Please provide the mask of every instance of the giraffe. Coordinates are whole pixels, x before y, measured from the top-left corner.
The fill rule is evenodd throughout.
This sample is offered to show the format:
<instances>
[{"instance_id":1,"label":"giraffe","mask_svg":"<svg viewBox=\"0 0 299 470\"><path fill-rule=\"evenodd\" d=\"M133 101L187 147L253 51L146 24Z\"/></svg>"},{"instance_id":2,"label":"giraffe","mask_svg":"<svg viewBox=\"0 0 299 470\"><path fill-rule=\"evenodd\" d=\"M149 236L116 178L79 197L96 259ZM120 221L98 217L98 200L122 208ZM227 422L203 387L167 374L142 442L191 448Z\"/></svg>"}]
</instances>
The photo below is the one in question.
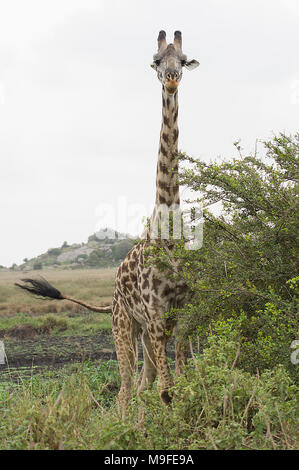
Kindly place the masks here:
<instances>
[{"instance_id":1,"label":"giraffe","mask_svg":"<svg viewBox=\"0 0 299 470\"><path fill-rule=\"evenodd\" d=\"M112 329L115 342L120 372L122 381L119 397L124 413L130 397L133 375L137 354L137 337L141 333L144 363L138 383L138 392L140 392L151 386L158 375L158 388L162 402L168 405L171 401L169 390L173 383L167 359L166 347L170 333L176 328L175 321L164 319L164 314L172 308L183 303L185 295L185 286L181 284L176 284L168 279L154 266L147 266L145 262L145 250L154 242L150 239L148 229L143 236L144 242L133 247L117 271L115 291L112 306ZM167 44L165 31L160 31L158 38L158 50L154 57L153 67L162 85L162 119L156 177L156 192L155 207L151 219L151 223L155 222L161 213L160 207L171 209L178 208L180 204L179 187L177 183L178 164L177 160L178 148L178 86L181 79L183 66L191 71L200 64L195 60L188 61L186 56L182 52L182 37L179 31L175 31L173 44ZM176 375L181 373L187 358L187 347L182 340L176 342ZM165 249L169 249L169 242L165 241Z\"/></svg>"},{"instance_id":2,"label":"giraffe","mask_svg":"<svg viewBox=\"0 0 299 470\"><path fill-rule=\"evenodd\" d=\"M146 250L158 241L151 239L151 227L156 223L161 224L161 210L167 208L170 212L180 206L179 186L177 182L178 160L178 87L182 77L183 67L192 70L200 64L195 60L188 61L186 56L182 51L182 38L180 30L175 32L173 43L167 44L165 31L160 31L158 37L158 50L151 65L162 85L162 119L156 177L156 191L155 206L149 224L142 237L142 241L134 246L128 253L117 271L115 282L115 288L111 307L97 307L69 297L63 294L45 280L23 279L26 285L16 285L36 295L58 299L67 299L80 304L91 310L109 313L112 309L112 329L121 379L119 402L124 417L130 398L137 358L137 347L139 335L141 337L143 352L143 365L138 382L138 394L151 386L158 375L158 389L162 402L167 405L171 402L170 388L173 382L167 359L166 346L170 336L180 325L173 320L165 318L164 314L173 307L182 306L186 294L184 285L170 280L153 265L148 266L146 262ZM175 374L179 375L182 371L187 358L187 347L183 340L176 340L176 363ZM172 244L161 236L159 241L166 250L171 251Z\"/></svg>"}]
</instances>

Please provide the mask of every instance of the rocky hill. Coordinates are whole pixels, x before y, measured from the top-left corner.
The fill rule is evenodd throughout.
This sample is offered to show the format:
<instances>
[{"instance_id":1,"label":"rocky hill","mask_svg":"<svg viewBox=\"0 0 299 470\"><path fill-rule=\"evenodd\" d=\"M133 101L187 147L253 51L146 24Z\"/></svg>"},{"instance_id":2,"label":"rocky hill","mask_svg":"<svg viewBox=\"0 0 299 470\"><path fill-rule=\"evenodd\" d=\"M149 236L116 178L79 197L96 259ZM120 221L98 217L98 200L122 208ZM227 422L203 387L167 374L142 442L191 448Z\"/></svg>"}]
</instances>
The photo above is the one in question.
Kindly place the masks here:
<instances>
[{"instance_id":1,"label":"rocky hill","mask_svg":"<svg viewBox=\"0 0 299 470\"><path fill-rule=\"evenodd\" d=\"M48 267L56 268L75 269L82 268L111 267L118 266L137 240L127 234L119 233L111 229L106 228L99 231L90 236L87 242L69 245L67 242L64 242L61 247L50 248L44 253L34 258L30 259L25 258L23 263L18 266L14 265L11 269L24 271L37 270Z\"/></svg>"}]
</instances>

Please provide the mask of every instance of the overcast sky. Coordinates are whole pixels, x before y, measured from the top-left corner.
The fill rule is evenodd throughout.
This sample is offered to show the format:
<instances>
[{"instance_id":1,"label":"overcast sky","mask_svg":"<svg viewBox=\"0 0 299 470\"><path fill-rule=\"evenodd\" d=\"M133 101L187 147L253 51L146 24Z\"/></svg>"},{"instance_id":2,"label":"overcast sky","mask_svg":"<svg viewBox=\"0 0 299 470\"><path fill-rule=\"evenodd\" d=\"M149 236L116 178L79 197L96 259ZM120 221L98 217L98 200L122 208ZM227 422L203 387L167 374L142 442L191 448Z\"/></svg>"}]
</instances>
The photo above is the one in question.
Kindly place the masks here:
<instances>
[{"instance_id":1,"label":"overcast sky","mask_svg":"<svg viewBox=\"0 0 299 470\"><path fill-rule=\"evenodd\" d=\"M155 176L161 118L161 86L150 64L157 47L157 36L160 29L166 30L168 42L172 42L174 30L182 30L184 53L200 62L200 67L191 72L185 71L179 91L179 148L195 157L207 160L235 155L233 142L240 138L245 152L252 152L256 139L267 139L279 131L293 133L298 130L299 98L299 4L298 0L132 0L25 0L0 0L0 204L1 212L0 265L9 266L45 252L48 248L59 246L66 240L70 243L86 241L88 236L101 227L114 224L120 230L135 232L136 221L150 214L155 194Z\"/></svg>"}]
</instances>

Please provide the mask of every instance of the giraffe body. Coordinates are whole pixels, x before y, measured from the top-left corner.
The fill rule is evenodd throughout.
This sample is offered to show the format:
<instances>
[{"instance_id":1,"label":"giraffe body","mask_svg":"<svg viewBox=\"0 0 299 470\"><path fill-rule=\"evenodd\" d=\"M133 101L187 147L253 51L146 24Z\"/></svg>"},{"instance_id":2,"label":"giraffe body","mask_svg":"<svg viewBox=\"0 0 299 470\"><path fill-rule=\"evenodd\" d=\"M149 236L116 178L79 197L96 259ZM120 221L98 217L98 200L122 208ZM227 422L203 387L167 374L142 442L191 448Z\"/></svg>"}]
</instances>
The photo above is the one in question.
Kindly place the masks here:
<instances>
[{"instance_id":1,"label":"giraffe body","mask_svg":"<svg viewBox=\"0 0 299 470\"><path fill-rule=\"evenodd\" d=\"M130 395L130 389L132 385L132 378L135 370L137 357L137 341L140 334L142 339L144 364L139 381L139 392L151 386L158 374L158 386L162 400L166 403L170 402L168 390L172 385L172 381L166 354L166 345L172 332L176 325L174 321L165 318L164 314L172 308L181 306L185 296L185 286L167 279L153 266L149 267L145 266L145 257L144 252L152 242L147 241L133 247L118 269L112 306L112 329L122 381L120 393L120 400L124 414ZM186 346L178 343L176 347L176 373L180 373L186 360Z\"/></svg>"}]
</instances>

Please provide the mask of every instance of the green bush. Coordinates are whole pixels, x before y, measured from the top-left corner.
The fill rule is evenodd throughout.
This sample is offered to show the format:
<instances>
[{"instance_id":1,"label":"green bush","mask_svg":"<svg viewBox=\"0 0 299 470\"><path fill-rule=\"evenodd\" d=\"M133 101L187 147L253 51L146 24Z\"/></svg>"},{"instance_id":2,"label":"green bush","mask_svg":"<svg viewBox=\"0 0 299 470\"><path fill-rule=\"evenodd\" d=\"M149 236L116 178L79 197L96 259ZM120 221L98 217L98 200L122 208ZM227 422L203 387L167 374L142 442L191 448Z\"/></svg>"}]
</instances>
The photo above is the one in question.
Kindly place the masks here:
<instances>
[{"instance_id":1,"label":"green bush","mask_svg":"<svg viewBox=\"0 0 299 470\"><path fill-rule=\"evenodd\" d=\"M189 299L186 308L171 312L180 318L186 334L200 337L202 346L206 345L210 330L217 333L222 324L224 331L230 328L235 329L238 340L242 345L240 363L249 372L271 368L280 363L285 365L291 375L298 378L298 367L290 362L291 342L299 338L298 305L298 206L299 134L293 137L280 134L264 144L267 152L265 158L257 155L236 158L218 163L205 163L182 154L181 159L190 163L191 167L181 172L180 182L195 191L201 191L201 201L205 204L203 247L197 250L186 250L182 241L177 243L173 255L181 264L177 273L172 272L168 254L163 247L150 250L149 261L157 264L172 277L184 281L188 287ZM219 215L208 209L212 204L222 201L222 210Z\"/></svg>"},{"instance_id":2,"label":"green bush","mask_svg":"<svg viewBox=\"0 0 299 470\"><path fill-rule=\"evenodd\" d=\"M42 323L42 324L37 327L36 328L37 333L40 334L50 334L54 330L59 331L63 331L67 329L68 327L68 323L66 319L64 318L57 318L56 316L52 315L46 315L44 319Z\"/></svg>"},{"instance_id":3,"label":"green bush","mask_svg":"<svg viewBox=\"0 0 299 470\"><path fill-rule=\"evenodd\" d=\"M152 409L147 415L146 429L152 440L152 448L164 448L166 442L170 448L195 449L268 449L295 448L298 435L296 429L296 417L298 412L297 389L282 366L278 366L272 371L266 371L262 374L254 376L235 367L234 362L238 355L238 344L231 342L219 341L213 335L203 355L193 359L177 382L173 390L174 397L171 412L161 408L158 402L154 403L151 392L145 400L145 408Z\"/></svg>"},{"instance_id":4,"label":"green bush","mask_svg":"<svg viewBox=\"0 0 299 470\"><path fill-rule=\"evenodd\" d=\"M211 335L203 354L195 355L190 359L183 375L177 379L172 389L173 401L170 407L162 405L156 387L139 395L134 394L125 420L121 420L116 400L120 382L117 364L114 360L102 364L86 363L46 373L33 375L30 379L22 379L19 384L0 382L0 449L110 449L133 450L138 449L163 450L210 449L298 449L298 390L283 366L279 365L260 374L251 374L238 368L239 344L232 339L230 341Z\"/></svg>"},{"instance_id":5,"label":"green bush","mask_svg":"<svg viewBox=\"0 0 299 470\"><path fill-rule=\"evenodd\" d=\"M112 246L112 251L114 259L117 261L123 260L127 254L134 245L134 241L129 239L124 239L117 242Z\"/></svg>"},{"instance_id":6,"label":"green bush","mask_svg":"<svg viewBox=\"0 0 299 470\"><path fill-rule=\"evenodd\" d=\"M96 249L90 253L87 259L86 258L86 263L90 266L99 266L97 267L106 266L108 261L108 263L109 263L111 257L104 251L100 249Z\"/></svg>"},{"instance_id":7,"label":"green bush","mask_svg":"<svg viewBox=\"0 0 299 470\"><path fill-rule=\"evenodd\" d=\"M52 248L48 249L48 255L52 256L56 256L55 257L60 255L61 253L61 249L59 248Z\"/></svg>"},{"instance_id":8,"label":"green bush","mask_svg":"<svg viewBox=\"0 0 299 470\"><path fill-rule=\"evenodd\" d=\"M43 266L41 262L35 262L33 265L33 269L36 270L41 270Z\"/></svg>"}]
</instances>

